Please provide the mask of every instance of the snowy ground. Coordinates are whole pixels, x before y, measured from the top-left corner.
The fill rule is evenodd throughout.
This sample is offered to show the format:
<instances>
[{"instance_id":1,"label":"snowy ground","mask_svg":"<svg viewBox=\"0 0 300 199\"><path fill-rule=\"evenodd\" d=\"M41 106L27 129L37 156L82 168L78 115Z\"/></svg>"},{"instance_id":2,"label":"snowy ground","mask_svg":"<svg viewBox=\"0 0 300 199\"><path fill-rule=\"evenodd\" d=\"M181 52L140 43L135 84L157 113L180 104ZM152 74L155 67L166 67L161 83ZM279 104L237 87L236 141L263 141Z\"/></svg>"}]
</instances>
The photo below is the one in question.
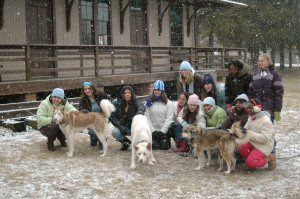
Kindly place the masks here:
<instances>
[{"instance_id":1,"label":"snowy ground","mask_svg":"<svg viewBox=\"0 0 300 199\"><path fill-rule=\"evenodd\" d=\"M123 152L119 151L120 145L109 136L109 150L106 157L100 158L100 151L95 147L89 146L89 138L84 133L78 136L73 158L65 158L66 148L59 148L54 152L48 152L46 146L46 139L38 131L28 128L27 132L15 133L0 127L0 198L247 198L251 199L270 198L300 198L300 128L299 124L300 112L299 102L300 90L300 79L284 77L286 91L281 123L276 124L277 138L278 143L277 147L278 167L274 172L264 169L249 172L243 165L239 164L233 174L226 176L217 171L217 165L198 171L193 170L197 164L196 159L189 157L184 158L173 152L174 146L168 151L153 151L157 162L155 166L139 165L136 170L129 169L130 163L131 151Z\"/></svg>"}]
</instances>

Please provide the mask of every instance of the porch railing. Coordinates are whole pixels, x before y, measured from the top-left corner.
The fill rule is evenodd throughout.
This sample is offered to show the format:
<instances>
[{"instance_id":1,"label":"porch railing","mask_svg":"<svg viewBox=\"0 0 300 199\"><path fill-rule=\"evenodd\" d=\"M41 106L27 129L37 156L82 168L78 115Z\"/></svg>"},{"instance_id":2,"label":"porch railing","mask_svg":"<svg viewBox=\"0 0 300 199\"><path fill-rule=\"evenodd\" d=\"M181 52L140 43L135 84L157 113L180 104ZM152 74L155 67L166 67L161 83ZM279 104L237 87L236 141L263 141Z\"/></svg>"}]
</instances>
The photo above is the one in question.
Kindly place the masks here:
<instances>
[{"instance_id":1,"label":"porch railing","mask_svg":"<svg viewBox=\"0 0 300 199\"><path fill-rule=\"evenodd\" d=\"M0 45L0 81L4 82L9 81L28 81L47 78L52 79L63 78L86 77L92 77L104 75L113 75L139 73L151 73L175 71L179 70L179 65L182 60L189 60L196 69L219 68L223 68L225 63L233 59L240 59L246 61L247 57L247 49L241 48L224 48L170 47L136 46L108 46L80 45L76 46L54 45Z\"/></svg>"}]
</instances>

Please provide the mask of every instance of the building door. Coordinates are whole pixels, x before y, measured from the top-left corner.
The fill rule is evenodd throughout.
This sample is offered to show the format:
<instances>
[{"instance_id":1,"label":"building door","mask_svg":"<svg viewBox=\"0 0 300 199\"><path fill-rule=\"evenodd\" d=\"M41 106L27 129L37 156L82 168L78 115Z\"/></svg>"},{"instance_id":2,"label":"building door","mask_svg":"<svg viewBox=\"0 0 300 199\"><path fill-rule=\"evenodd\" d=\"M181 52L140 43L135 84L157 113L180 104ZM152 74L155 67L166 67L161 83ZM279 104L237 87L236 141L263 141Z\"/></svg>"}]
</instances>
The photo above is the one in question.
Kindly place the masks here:
<instances>
[{"instance_id":1,"label":"building door","mask_svg":"<svg viewBox=\"0 0 300 199\"><path fill-rule=\"evenodd\" d=\"M145 1L133 1L131 8L130 13L130 35L131 45L134 46L143 46L147 45L147 37L148 33L147 26L147 18L146 5ZM133 49L132 52L132 58L131 62L132 66L132 71L135 72L139 72L146 71L147 63L148 63L147 58L147 50L145 49Z\"/></svg>"},{"instance_id":2,"label":"building door","mask_svg":"<svg viewBox=\"0 0 300 199\"><path fill-rule=\"evenodd\" d=\"M53 6L52 4L52 0L27 0L26 4L27 10L26 16L27 34L27 44L53 44L53 21L52 10ZM43 57L46 58L53 57L54 51L50 49L31 49L31 54L29 55L33 58ZM53 61L32 61L31 66L32 69L36 69L53 68L55 64ZM39 70L31 73L31 77L35 79L43 78L48 77L52 77L56 74L54 72L50 72Z\"/></svg>"}]
</instances>

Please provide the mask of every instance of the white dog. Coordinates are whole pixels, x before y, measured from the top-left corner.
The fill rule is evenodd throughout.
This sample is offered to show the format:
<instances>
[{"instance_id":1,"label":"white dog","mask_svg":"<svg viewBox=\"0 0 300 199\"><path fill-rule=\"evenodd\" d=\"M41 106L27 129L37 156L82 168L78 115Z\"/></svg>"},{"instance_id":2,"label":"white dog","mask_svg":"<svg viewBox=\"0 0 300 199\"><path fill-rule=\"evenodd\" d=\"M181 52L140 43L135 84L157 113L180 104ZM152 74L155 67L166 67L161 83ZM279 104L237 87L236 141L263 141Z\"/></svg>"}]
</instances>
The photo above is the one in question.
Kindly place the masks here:
<instances>
[{"instance_id":1,"label":"white dog","mask_svg":"<svg viewBox=\"0 0 300 199\"><path fill-rule=\"evenodd\" d=\"M76 133L88 128L94 129L97 136L103 145L103 154L100 156L105 156L107 152L108 146L106 141L105 136L109 130L108 118L110 117L111 113L115 111L115 106L108 100L104 99L100 101L100 106L102 110L102 113L92 112L85 113L79 112L66 112L60 109L55 109L54 112L53 121L57 123L62 131L66 136L69 148L69 149L66 155L69 157L73 156L74 147L74 143L75 133Z\"/></svg>"},{"instance_id":2,"label":"white dog","mask_svg":"<svg viewBox=\"0 0 300 199\"><path fill-rule=\"evenodd\" d=\"M146 118L144 115L137 115L133 118L131 130L132 130L132 153L131 164L130 168L135 169L136 167L135 160L137 156L137 158L139 163L144 163L148 160L149 165L154 165L155 159L153 156L152 149L152 134Z\"/></svg>"}]
</instances>

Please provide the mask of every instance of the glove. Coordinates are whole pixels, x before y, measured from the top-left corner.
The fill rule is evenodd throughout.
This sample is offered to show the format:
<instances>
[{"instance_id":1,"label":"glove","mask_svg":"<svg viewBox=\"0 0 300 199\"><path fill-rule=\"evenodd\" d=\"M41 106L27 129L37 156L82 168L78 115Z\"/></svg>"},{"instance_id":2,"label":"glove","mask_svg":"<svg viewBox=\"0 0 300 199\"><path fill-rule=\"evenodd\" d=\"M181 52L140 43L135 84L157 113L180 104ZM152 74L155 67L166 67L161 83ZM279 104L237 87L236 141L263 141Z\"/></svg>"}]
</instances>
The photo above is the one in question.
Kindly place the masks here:
<instances>
[{"instance_id":1,"label":"glove","mask_svg":"<svg viewBox=\"0 0 300 199\"><path fill-rule=\"evenodd\" d=\"M281 112L274 112L275 121L278 122L281 120Z\"/></svg>"},{"instance_id":2,"label":"glove","mask_svg":"<svg viewBox=\"0 0 300 199\"><path fill-rule=\"evenodd\" d=\"M232 104L228 104L226 105L227 109L227 112L230 113L231 112L233 107Z\"/></svg>"}]
</instances>

